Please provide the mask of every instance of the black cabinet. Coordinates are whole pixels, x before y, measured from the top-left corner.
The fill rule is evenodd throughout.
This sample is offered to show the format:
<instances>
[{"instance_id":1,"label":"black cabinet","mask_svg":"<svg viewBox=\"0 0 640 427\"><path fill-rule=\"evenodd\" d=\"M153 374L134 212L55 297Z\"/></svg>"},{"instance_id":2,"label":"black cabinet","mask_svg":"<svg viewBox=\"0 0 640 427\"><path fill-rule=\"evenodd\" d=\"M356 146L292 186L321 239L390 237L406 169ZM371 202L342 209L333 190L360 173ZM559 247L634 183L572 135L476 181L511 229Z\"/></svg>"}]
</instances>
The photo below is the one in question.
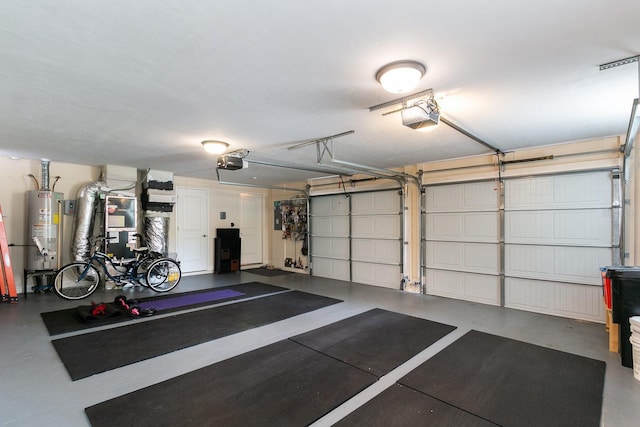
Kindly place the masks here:
<instances>
[{"instance_id":1,"label":"black cabinet","mask_svg":"<svg viewBox=\"0 0 640 427\"><path fill-rule=\"evenodd\" d=\"M215 253L214 251L214 273L226 273L240 271L241 240L239 236L239 229L227 228L223 229L216 229L216 237L214 240Z\"/></svg>"}]
</instances>

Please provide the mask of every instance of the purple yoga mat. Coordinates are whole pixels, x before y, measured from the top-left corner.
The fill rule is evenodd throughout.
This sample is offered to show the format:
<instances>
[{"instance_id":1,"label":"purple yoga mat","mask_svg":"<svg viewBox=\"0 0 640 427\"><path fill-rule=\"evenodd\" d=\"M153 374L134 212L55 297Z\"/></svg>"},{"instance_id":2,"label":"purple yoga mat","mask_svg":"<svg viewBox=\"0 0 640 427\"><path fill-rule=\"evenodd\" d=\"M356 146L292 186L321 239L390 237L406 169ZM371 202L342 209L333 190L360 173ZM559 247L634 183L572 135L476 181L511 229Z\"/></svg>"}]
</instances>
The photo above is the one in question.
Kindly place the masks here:
<instances>
[{"instance_id":1,"label":"purple yoga mat","mask_svg":"<svg viewBox=\"0 0 640 427\"><path fill-rule=\"evenodd\" d=\"M214 301L239 296L245 295L244 293L228 289L224 289L214 291L181 296L151 301L141 302L138 306L142 309L152 308L159 311L164 310Z\"/></svg>"}]
</instances>

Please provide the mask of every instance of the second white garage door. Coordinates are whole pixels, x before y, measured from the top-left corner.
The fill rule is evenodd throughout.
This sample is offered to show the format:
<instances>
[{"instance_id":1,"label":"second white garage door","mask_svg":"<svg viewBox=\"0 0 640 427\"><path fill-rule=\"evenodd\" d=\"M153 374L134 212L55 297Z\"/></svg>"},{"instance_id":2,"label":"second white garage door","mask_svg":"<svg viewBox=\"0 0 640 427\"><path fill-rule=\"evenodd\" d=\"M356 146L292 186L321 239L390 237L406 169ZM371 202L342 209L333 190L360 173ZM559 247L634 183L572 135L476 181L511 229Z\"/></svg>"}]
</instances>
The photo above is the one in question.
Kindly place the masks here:
<instances>
[{"instance_id":1,"label":"second white garage door","mask_svg":"<svg viewBox=\"0 0 640 427\"><path fill-rule=\"evenodd\" d=\"M599 267L613 264L614 187L611 170L516 178L504 180L504 216L500 214L499 186L493 181L427 186L425 261L427 293L437 295L578 319L603 322L604 314Z\"/></svg>"},{"instance_id":2,"label":"second white garage door","mask_svg":"<svg viewBox=\"0 0 640 427\"><path fill-rule=\"evenodd\" d=\"M311 199L311 250L313 266L312 275L344 280L373 285L399 289L402 276L402 197L397 190L359 193L351 193L348 198L344 195L316 196Z\"/></svg>"}]
</instances>

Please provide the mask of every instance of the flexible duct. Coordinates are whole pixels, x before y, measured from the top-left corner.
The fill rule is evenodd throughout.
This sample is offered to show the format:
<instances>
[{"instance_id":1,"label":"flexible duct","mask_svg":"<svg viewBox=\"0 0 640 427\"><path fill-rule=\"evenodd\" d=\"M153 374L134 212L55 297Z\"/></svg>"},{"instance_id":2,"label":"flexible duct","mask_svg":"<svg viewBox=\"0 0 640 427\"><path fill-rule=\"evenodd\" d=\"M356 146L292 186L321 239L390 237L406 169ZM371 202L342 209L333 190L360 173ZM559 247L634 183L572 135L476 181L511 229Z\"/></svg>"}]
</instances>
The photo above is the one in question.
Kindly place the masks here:
<instances>
[{"instance_id":1,"label":"flexible duct","mask_svg":"<svg viewBox=\"0 0 640 427\"><path fill-rule=\"evenodd\" d=\"M99 199L100 192L106 190L107 184L101 181L95 181L80 188L77 194L76 207L76 215L73 234L72 247L72 256L75 261L82 262L89 260L91 252L91 239L93 234L94 218Z\"/></svg>"},{"instance_id":2,"label":"flexible duct","mask_svg":"<svg viewBox=\"0 0 640 427\"><path fill-rule=\"evenodd\" d=\"M166 256L168 253L168 240L169 220L169 216L146 216L144 224L144 234L146 242L146 246L152 251L160 253Z\"/></svg>"}]
</instances>

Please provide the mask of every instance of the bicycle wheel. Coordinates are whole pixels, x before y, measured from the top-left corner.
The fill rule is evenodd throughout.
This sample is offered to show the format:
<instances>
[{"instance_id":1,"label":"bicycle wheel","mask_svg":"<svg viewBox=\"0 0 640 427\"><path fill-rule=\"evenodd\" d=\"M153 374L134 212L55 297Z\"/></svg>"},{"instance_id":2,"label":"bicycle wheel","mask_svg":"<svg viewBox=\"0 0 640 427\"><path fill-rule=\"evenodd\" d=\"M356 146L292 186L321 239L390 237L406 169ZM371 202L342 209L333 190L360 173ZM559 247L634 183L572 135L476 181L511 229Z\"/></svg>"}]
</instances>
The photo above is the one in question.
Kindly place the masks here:
<instances>
[{"instance_id":1,"label":"bicycle wheel","mask_svg":"<svg viewBox=\"0 0 640 427\"><path fill-rule=\"evenodd\" d=\"M91 264L78 262L69 264L65 266L57 272L54 278L53 290L59 296L65 299L74 300L85 298L95 292L100 282L100 275L96 267Z\"/></svg>"},{"instance_id":2,"label":"bicycle wheel","mask_svg":"<svg viewBox=\"0 0 640 427\"><path fill-rule=\"evenodd\" d=\"M181 277L181 272L179 264L175 260L168 258L162 258L157 260L156 260L149 266L146 277L147 286L151 287L154 291L161 292L167 292L176 287Z\"/></svg>"},{"instance_id":3,"label":"bicycle wheel","mask_svg":"<svg viewBox=\"0 0 640 427\"><path fill-rule=\"evenodd\" d=\"M140 284L146 287L149 287L147 280L147 274L150 266L154 260L150 258L146 258L142 260L136 267L135 276L136 281Z\"/></svg>"}]
</instances>

